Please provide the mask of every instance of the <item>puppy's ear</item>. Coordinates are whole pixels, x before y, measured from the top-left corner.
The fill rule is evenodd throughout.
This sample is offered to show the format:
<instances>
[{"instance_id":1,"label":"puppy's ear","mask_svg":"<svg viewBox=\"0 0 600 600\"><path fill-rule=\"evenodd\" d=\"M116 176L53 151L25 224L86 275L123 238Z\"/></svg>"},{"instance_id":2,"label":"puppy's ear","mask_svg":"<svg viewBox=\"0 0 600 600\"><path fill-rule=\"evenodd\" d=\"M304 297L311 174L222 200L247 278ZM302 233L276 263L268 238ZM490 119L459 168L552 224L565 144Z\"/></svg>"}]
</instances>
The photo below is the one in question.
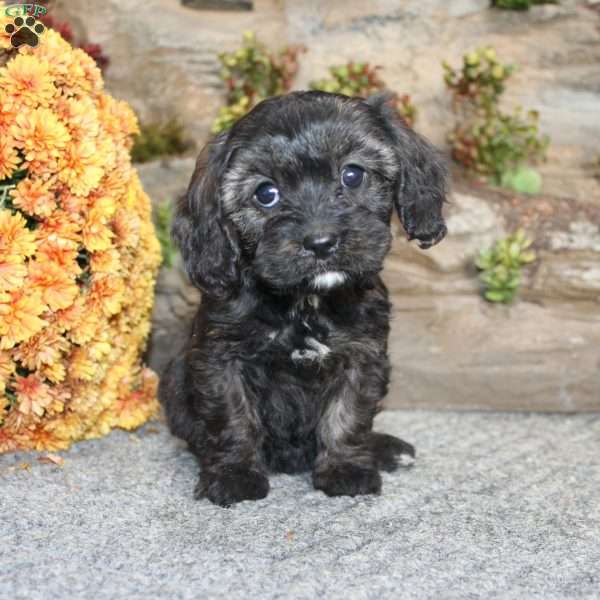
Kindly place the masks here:
<instances>
[{"instance_id":1,"label":"puppy's ear","mask_svg":"<svg viewBox=\"0 0 600 600\"><path fill-rule=\"evenodd\" d=\"M224 218L220 199L222 179L231 154L227 144L227 132L219 136L200 154L186 194L179 201L172 228L172 235L180 249L187 272L193 284L209 297L228 297L239 285L239 247L236 234L231 224Z\"/></svg>"},{"instance_id":2,"label":"puppy's ear","mask_svg":"<svg viewBox=\"0 0 600 600\"><path fill-rule=\"evenodd\" d=\"M368 99L367 103L380 113L387 131L394 143L398 166L397 188L394 200L398 214L410 240L417 239L421 248L427 249L441 241L448 231L441 211L446 198L448 179L448 168L443 155L426 140L407 126L389 103L390 96L383 94Z\"/></svg>"}]
</instances>

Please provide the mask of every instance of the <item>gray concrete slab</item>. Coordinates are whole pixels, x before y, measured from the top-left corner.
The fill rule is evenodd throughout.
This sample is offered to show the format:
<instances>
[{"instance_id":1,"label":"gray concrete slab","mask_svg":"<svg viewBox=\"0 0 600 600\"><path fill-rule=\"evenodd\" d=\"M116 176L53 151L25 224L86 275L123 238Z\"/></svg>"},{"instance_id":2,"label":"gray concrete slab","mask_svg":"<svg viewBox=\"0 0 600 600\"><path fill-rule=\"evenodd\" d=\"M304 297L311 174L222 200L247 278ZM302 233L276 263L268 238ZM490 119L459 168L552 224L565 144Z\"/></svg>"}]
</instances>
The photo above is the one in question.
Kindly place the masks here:
<instances>
[{"instance_id":1,"label":"gray concrete slab","mask_svg":"<svg viewBox=\"0 0 600 600\"><path fill-rule=\"evenodd\" d=\"M577 416L409 411L382 413L376 428L405 437L419 448L415 468L384 475L384 490L380 497L330 499L312 489L308 475L271 477L272 492L263 502L243 503L229 510L191 499L197 470L193 457L159 425L151 425L134 434L116 432L101 440L80 444L64 454L64 466L38 463L37 453L0 456L0 598L14 600L92 598L96 600L125 598L206 599L411 599L484 598L529 599L600 598L600 415Z\"/></svg>"}]
</instances>

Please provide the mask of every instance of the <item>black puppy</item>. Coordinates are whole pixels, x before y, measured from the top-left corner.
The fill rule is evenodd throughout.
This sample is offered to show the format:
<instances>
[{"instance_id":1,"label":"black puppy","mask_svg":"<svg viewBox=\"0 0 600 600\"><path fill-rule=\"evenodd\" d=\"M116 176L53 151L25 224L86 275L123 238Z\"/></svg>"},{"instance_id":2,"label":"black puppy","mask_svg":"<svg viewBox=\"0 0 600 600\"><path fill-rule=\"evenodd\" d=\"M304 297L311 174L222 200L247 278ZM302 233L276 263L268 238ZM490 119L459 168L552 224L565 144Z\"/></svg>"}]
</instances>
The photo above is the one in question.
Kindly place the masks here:
<instances>
[{"instance_id":1,"label":"black puppy","mask_svg":"<svg viewBox=\"0 0 600 600\"><path fill-rule=\"evenodd\" d=\"M394 205L408 234L426 248L440 241L446 233L442 212L447 174L442 157L422 138L404 125L382 97L367 101L319 92L302 92L265 100L214 141L205 161L200 158L186 195L179 204L173 229L191 280L204 294L184 352L170 364L162 380L160 394L172 432L187 441L202 468L196 494L222 506L268 495L268 471L292 473L311 469L314 486L329 495L377 494L381 488L380 470L394 470L401 455L414 456L412 445L391 436L372 432L373 419L388 388L389 370L387 351L390 306L387 291L379 275L391 242L390 221Z\"/></svg>"}]
</instances>

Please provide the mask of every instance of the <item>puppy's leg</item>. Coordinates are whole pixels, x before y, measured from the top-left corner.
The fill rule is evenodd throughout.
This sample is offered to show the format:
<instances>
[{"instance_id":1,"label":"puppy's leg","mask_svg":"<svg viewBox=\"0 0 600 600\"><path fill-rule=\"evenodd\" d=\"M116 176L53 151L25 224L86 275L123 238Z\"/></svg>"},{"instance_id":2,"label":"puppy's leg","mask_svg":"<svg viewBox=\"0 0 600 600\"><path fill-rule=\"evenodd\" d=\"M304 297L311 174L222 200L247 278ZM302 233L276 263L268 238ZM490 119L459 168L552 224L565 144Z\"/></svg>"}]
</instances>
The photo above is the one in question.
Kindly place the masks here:
<instances>
[{"instance_id":1,"label":"puppy's leg","mask_svg":"<svg viewBox=\"0 0 600 600\"><path fill-rule=\"evenodd\" d=\"M370 442L372 422L379 397L369 397L368 390L361 389L359 369L352 368L345 371L340 385L329 399L317 429L319 451L313 473L313 483L315 488L323 491L329 496L375 494L381 491L381 480L377 458Z\"/></svg>"},{"instance_id":2,"label":"puppy's leg","mask_svg":"<svg viewBox=\"0 0 600 600\"><path fill-rule=\"evenodd\" d=\"M221 370L208 372L206 367L209 361L202 360L183 367L183 361L179 361L179 381L170 390L164 385L161 395L171 429L174 433L187 441L190 449L197 457L201 468L200 479L195 491L196 498L206 498L219 506L229 506L240 501L264 498L268 494L269 484L265 468L259 451L262 441L260 434L261 429L252 399L246 388L238 364L231 363ZM177 372L165 381L177 380Z\"/></svg>"}]
</instances>

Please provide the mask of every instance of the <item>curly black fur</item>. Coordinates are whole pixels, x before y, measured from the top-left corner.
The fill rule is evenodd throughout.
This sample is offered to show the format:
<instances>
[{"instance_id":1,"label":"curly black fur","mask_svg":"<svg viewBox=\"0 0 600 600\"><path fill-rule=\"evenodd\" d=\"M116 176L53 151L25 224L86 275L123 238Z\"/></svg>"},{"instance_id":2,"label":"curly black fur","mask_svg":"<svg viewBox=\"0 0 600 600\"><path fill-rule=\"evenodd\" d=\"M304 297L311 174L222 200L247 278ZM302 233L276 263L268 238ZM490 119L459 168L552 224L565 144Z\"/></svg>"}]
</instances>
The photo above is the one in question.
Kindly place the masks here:
<instances>
[{"instance_id":1,"label":"curly black fur","mask_svg":"<svg viewBox=\"0 0 600 600\"><path fill-rule=\"evenodd\" d=\"M387 351L390 306L387 291L379 275L391 242L390 221L394 205L410 238L416 238L425 249L441 240L446 231L441 211L446 189L446 168L439 154L422 138L404 125L381 97L366 101L318 92L303 92L266 100L214 141L206 159L200 157L187 194L178 205L173 231L192 281L204 295L184 351L171 362L162 380L160 394L172 432L186 441L200 463L201 475L196 494L222 506L268 495L268 471L292 473L312 469L314 486L329 495L377 494L381 488L380 470L395 470L400 455L414 455L413 446L396 438L372 432L373 419L388 388L389 366ZM322 259L302 244L307 235L331 234L337 241L332 251ZM254 197L255 189L263 182L274 182L281 192L281 201L273 208L263 208ZM361 186L352 190L340 184L341 169L346 165L360 165L367 174Z\"/></svg>"}]
</instances>

